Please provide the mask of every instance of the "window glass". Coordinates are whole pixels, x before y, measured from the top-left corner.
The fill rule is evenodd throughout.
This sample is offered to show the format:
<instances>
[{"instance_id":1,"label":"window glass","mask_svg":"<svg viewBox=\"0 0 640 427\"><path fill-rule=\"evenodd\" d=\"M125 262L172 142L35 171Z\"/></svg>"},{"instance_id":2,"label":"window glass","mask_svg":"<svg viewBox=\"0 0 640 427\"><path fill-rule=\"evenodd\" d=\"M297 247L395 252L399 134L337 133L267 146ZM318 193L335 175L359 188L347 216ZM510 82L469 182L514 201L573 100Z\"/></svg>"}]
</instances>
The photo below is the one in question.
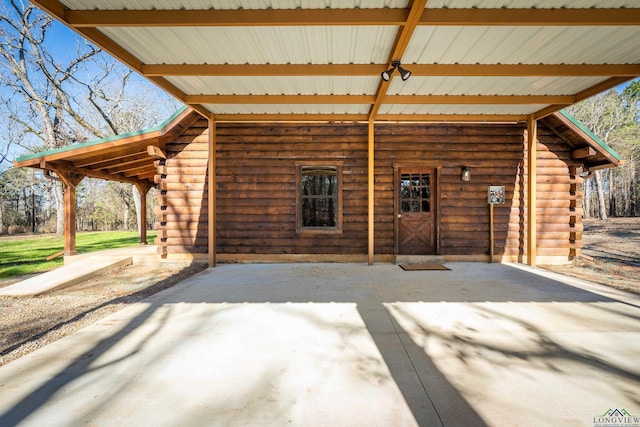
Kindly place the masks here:
<instances>
[{"instance_id":1,"label":"window glass","mask_svg":"<svg viewBox=\"0 0 640 427\"><path fill-rule=\"evenodd\" d=\"M300 198L301 228L337 229L338 224L338 168L333 166L301 166L300 173Z\"/></svg>"},{"instance_id":2,"label":"window glass","mask_svg":"<svg viewBox=\"0 0 640 427\"><path fill-rule=\"evenodd\" d=\"M402 174L400 178L401 182L401 212L430 212L430 174L417 174Z\"/></svg>"}]
</instances>

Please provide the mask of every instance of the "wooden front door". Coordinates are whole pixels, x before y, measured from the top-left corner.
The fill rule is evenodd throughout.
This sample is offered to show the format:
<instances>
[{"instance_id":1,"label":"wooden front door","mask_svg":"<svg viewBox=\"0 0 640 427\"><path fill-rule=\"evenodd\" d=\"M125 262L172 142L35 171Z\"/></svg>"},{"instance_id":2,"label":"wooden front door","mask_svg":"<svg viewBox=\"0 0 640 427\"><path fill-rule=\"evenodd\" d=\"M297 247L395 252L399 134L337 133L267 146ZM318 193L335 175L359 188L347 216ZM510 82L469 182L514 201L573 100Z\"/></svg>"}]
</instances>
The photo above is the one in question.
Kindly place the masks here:
<instances>
[{"instance_id":1,"label":"wooden front door","mask_svg":"<svg viewBox=\"0 0 640 427\"><path fill-rule=\"evenodd\" d=\"M396 191L397 228L396 226L397 253L401 255L432 255L437 253L437 249L435 233L436 229L436 210L437 206L436 187L436 179L437 175L435 169L415 168L397 168Z\"/></svg>"}]
</instances>

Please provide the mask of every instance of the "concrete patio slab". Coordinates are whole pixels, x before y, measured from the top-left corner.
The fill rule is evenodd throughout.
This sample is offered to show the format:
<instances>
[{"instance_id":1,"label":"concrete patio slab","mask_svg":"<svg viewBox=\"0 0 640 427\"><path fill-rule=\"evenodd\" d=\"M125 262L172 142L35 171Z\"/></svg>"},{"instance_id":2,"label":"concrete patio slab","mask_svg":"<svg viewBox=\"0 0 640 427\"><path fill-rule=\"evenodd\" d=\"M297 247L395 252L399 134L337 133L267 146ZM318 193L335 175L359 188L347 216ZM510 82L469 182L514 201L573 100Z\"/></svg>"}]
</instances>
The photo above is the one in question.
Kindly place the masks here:
<instances>
[{"instance_id":1,"label":"concrete patio slab","mask_svg":"<svg viewBox=\"0 0 640 427\"><path fill-rule=\"evenodd\" d=\"M492 426L597 425L605 411L618 409L639 418L626 425L640 425L640 297L520 266L498 264L450 263L451 271L404 271L396 265L313 264L259 265L223 265L210 269L31 354L0 368L0 425L51 426L207 425L402 426Z\"/></svg>"}]
</instances>

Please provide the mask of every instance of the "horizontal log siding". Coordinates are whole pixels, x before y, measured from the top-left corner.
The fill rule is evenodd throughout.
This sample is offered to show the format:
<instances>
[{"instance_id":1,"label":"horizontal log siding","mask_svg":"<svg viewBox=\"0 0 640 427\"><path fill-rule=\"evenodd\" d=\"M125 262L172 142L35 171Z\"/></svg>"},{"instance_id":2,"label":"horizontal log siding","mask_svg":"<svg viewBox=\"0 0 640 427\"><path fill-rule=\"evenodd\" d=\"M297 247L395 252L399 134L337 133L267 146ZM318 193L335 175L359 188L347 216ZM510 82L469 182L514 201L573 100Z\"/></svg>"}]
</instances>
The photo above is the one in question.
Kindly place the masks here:
<instances>
[{"instance_id":1,"label":"horizontal log siding","mask_svg":"<svg viewBox=\"0 0 640 427\"><path fill-rule=\"evenodd\" d=\"M228 254L337 254L342 255L367 254L367 127L354 125L308 124L219 124L217 130L217 244L219 253ZM296 232L296 162L325 161L327 165L342 164L343 225L341 234L309 234Z\"/></svg>"},{"instance_id":2,"label":"horizontal log siding","mask_svg":"<svg viewBox=\"0 0 640 427\"><path fill-rule=\"evenodd\" d=\"M217 124L217 252L223 254L320 254L361 255L367 253L367 125L301 124ZM444 255L486 255L489 251L489 211L486 198L488 185L505 185L507 203L495 206L495 254L514 258L525 256L527 213L525 127L520 125L474 124L425 124L417 125L377 124L375 128L375 254L394 254L393 165L422 162L441 167L440 194L440 253ZM158 220L155 225L158 232L157 243L162 254L205 254L207 250L207 122L201 120L166 146L167 160L158 162ZM580 178L576 176L570 147L548 129L541 127L538 132L538 177L537 182L538 254L544 256L575 256L579 250L582 238ZM296 162L325 160L327 164L343 163L343 234L296 234ZM460 182L462 165L471 166L471 182Z\"/></svg>"},{"instance_id":3,"label":"horizontal log siding","mask_svg":"<svg viewBox=\"0 0 640 427\"><path fill-rule=\"evenodd\" d=\"M537 234L538 256L561 256L570 259L580 254L582 246L582 179L577 174L576 168L581 164L572 159L572 148L558 136L546 127L539 126L538 133L537 156L538 172L536 183L538 188L537 203L537 213L538 221Z\"/></svg>"},{"instance_id":4,"label":"horizontal log siding","mask_svg":"<svg viewBox=\"0 0 640 427\"><path fill-rule=\"evenodd\" d=\"M484 255L489 253L489 209L487 203L487 185L505 185L507 201L505 205L497 205L494 210L496 243L495 254L516 255L520 252L522 228L519 221L521 207L525 201L520 199L524 189L521 184L524 158L523 126L509 125L449 124L432 124L428 125L376 125L376 195L377 204L376 233L383 231L389 238L376 240L376 253L393 253L394 243L393 165L423 162L428 165L441 167L439 211L440 222L439 235L440 255ZM462 166L469 166L471 170L471 182L462 182L460 178Z\"/></svg>"},{"instance_id":5,"label":"horizontal log siding","mask_svg":"<svg viewBox=\"0 0 640 427\"><path fill-rule=\"evenodd\" d=\"M158 166L155 181L158 187L156 212L157 218L155 225L158 233L155 243L160 254L164 257L170 254L204 254L208 253L207 210L208 205L207 190L208 128L206 119L200 119L173 141L168 142L166 146L167 159L156 162Z\"/></svg>"}]
</instances>

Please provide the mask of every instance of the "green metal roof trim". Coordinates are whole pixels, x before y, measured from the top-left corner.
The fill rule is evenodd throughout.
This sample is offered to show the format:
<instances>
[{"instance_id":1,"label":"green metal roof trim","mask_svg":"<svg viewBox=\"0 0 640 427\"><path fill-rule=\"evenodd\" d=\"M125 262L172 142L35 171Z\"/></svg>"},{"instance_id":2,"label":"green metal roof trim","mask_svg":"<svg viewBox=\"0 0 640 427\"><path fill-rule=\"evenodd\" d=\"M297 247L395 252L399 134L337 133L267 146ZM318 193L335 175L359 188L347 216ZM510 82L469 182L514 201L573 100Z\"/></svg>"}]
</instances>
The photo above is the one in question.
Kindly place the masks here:
<instances>
[{"instance_id":1,"label":"green metal roof trim","mask_svg":"<svg viewBox=\"0 0 640 427\"><path fill-rule=\"evenodd\" d=\"M31 160L53 154L56 154L65 152L80 148L88 147L101 144L102 143L109 142L134 136L155 132L161 130L186 110L188 106L183 106L171 116L160 124L150 128L130 132L87 142L76 144L32 154L24 155L19 157L14 161L19 162Z\"/></svg>"},{"instance_id":2,"label":"green metal roof trim","mask_svg":"<svg viewBox=\"0 0 640 427\"><path fill-rule=\"evenodd\" d=\"M622 161L622 157L605 142L594 134L579 121L565 110L563 109L558 112L562 115L576 126L587 135L602 148L605 150L619 161Z\"/></svg>"}]
</instances>

